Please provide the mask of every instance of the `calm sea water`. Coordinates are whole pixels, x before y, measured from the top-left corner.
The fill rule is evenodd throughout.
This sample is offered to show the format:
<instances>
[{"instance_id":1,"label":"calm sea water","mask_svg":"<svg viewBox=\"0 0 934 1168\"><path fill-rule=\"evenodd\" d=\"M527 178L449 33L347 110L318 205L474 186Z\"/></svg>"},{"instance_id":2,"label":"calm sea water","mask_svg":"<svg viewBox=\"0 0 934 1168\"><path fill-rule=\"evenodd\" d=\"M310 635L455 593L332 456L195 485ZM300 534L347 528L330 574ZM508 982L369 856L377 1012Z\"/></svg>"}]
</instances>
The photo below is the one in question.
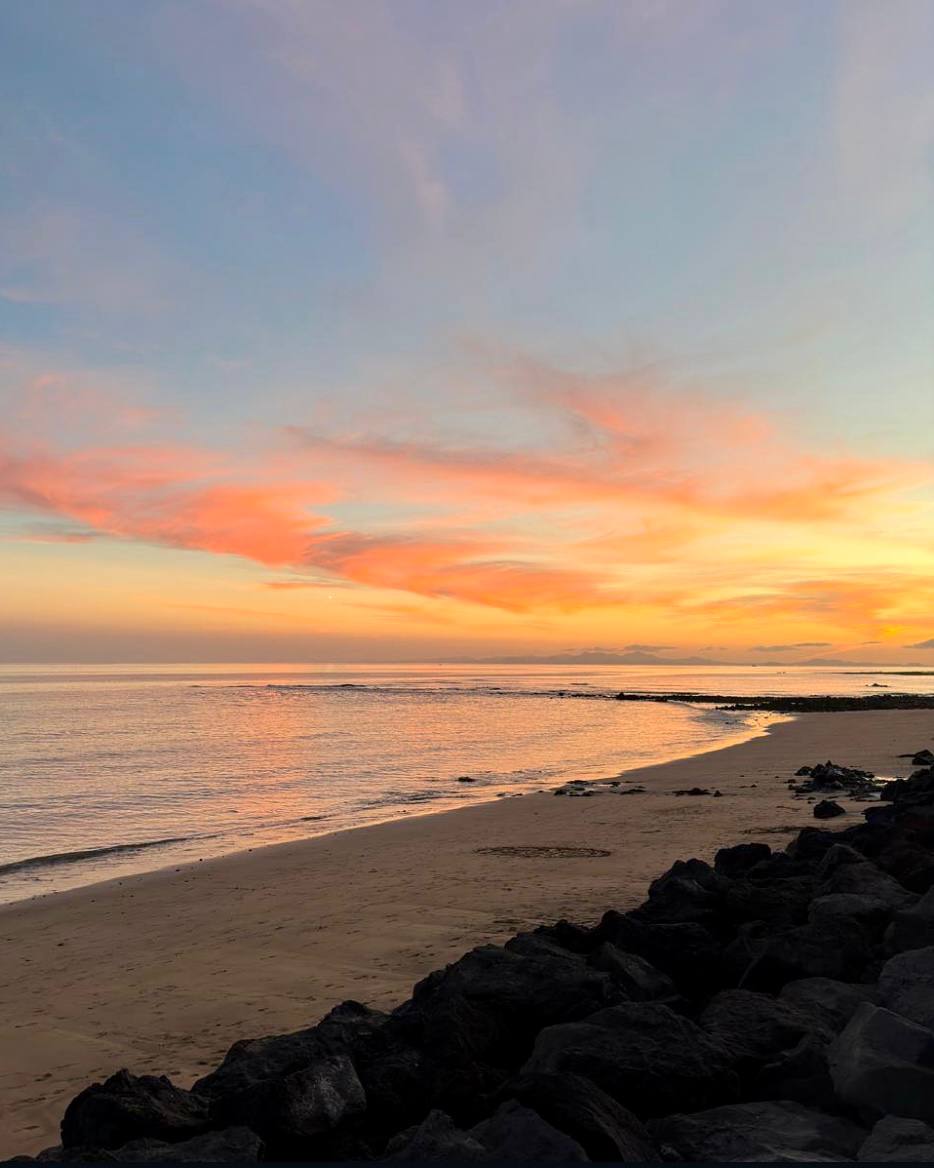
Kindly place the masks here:
<instances>
[{"instance_id":1,"label":"calm sea water","mask_svg":"<svg viewBox=\"0 0 934 1168\"><path fill-rule=\"evenodd\" d=\"M636 767L712 749L762 733L776 718L762 714L738 714L687 705L571 700L559 694L611 695L621 689L723 693L859 693L884 682L893 690L929 692L934 678L809 669L634 667L321 666L0 666L0 901L9 901L203 857L538 789L567 779L612 777Z\"/></svg>"}]
</instances>

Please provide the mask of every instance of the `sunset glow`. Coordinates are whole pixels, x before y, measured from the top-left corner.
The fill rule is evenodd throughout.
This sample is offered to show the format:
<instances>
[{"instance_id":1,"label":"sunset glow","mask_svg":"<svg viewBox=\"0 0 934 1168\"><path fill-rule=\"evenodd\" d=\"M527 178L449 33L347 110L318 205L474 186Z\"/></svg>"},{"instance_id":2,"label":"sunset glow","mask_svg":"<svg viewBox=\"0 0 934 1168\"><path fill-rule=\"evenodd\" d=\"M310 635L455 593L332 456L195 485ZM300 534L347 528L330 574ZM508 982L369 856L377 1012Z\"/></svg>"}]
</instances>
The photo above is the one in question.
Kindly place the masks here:
<instances>
[{"instance_id":1,"label":"sunset glow","mask_svg":"<svg viewBox=\"0 0 934 1168\"><path fill-rule=\"evenodd\" d=\"M100 22L40 3L8 10L4 72L34 90L26 121L5 125L0 282L0 532L3 566L2 655L8 660L399 660L649 647L664 659L934 661L934 302L931 86L921 45L934 34L934 8L920 0L892 0L902 19L880 22L885 5L590 3L344 5L258 0L131 6L100 0ZM27 74L23 50L44 35L46 77ZM914 130L891 140L889 124L909 112ZM195 49L209 36L217 51L203 61Z\"/></svg>"}]
</instances>

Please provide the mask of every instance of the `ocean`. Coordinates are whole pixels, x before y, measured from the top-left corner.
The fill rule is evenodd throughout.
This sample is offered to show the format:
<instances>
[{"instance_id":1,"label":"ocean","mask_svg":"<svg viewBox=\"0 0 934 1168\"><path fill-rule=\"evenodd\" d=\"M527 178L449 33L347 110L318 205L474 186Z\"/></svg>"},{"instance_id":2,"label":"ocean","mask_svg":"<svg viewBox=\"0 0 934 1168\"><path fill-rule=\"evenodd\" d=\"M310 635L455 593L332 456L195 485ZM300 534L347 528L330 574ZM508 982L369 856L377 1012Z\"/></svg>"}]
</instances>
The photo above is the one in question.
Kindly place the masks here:
<instances>
[{"instance_id":1,"label":"ocean","mask_svg":"<svg viewBox=\"0 0 934 1168\"><path fill-rule=\"evenodd\" d=\"M734 713L691 704L621 703L605 700L620 690L751 694L865 693L880 685L904 692L930 692L934 678L857 670L802 668L333 665L17 666L0 666L0 903L231 852L547 788L573 778L612 778L641 766L711 750L764 733L779 717L761 713Z\"/></svg>"}]
</instances>

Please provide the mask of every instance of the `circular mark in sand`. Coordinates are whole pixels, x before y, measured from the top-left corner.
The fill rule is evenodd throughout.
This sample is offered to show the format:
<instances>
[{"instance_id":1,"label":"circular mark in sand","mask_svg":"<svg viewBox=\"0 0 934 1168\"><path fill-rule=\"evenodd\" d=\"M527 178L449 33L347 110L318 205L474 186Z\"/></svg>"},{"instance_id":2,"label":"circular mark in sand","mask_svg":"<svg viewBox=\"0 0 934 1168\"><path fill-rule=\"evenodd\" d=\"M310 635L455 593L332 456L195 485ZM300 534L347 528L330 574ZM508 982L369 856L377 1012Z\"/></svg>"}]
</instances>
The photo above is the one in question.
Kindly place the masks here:
<instances>
[{"instance_id":1,"label":"circular mark in sand","mask_svg":"<svg viewBox=\"0 0 934 1168\"><path fill-rule=\"evenodd\" d=\"M493 855L516 856L527 858L561 859L566 858L595 858L611 856L612 852L605 849L586 847L562 846L492 846L475 849L475 853Z\"/></svg>"}]
</instances>

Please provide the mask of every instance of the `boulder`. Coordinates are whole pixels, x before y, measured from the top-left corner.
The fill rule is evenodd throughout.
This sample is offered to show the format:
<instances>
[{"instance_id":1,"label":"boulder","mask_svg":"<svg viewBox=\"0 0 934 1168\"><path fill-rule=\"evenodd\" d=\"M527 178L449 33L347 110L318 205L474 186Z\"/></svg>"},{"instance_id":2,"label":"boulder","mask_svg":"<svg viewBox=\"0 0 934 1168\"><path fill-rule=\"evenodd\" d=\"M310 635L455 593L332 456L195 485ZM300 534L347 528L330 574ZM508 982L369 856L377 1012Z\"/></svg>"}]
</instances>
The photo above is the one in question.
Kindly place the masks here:
<instances>
[{"instance_id":1,"label":"boulder","mask_svg":"<svg viewBox=\"0 0 934 1168\"><path fill-rule=\"evenodd\" d=\"M428 1048L456 1057L490 1058L505 1067L516 1065L528 1054L533 1036L544 1026L579 1019L626 997L607 973L590 967L581 956L544 954L526 955L487 944L475 949L442 970L434 972L415 986L411 1000L393 1013L394 1024L403 1027Z\"/></svg>"},{"instance_id":2,"label":"boulder","mask_svg":"<svg viewBox=\"0 0 934 1168\"><path fill-rule=\"evenodd\" d=\"M719 849L715 855L714 868L717 873L731 880L738 878L746 874L750 868L762 861L767 860L771 855L771 848L765 843L746 843Z\"/></svg>"},{"instance_id":3,"label":"boulder","mask_svg":"<svg viewBox=\"0 0 934 1168\"><path fill-rule=\"evenodd\" d=\"M846 814L845 808L835 801L825 799L816 803L813 808L813 817L824 820L840 816Z\"/></svg>"},{"instance_id":4,"label":"boulder","mask_svg":"<svg viewBox=\"0 0 934 1168\"><path fill-rule=\"evenodd\" d=\"M821 1035L810 1034L803 1037L795 1046L779 1052L757 1070L751 1078L743 1080L743 1095L745 1099L766 1101L779 1099L797 1101L807 1106L838 1110L828 1066L826 1039Z\"/></svg>"},{"instance_id":5,"label":"boulder","mask_svg":"<svg viewBox=\"0 0 934 1168\"><path fill-rule=\"evenodd\" d=\"M807 918L808 907L813 896L814 882L810 876L805 875L772 881L736 879L725 894L723 914L735 925L755 921L763 921L774 927L789 927L804 923Z\"/></svg>"},{"instance_id":6,"label":"boulder","mask_svg":"<svg viewBox=\"0 0 934 1168\"><path fill-rule=\"evenodd\" d=\"M822 882L828 879L840 868L850 866L854 864L865 864L870 863L863 854L852 847L842 843L834 843L823 855L818 862L815 875L818 881Z\"/></svg>"},{"instance_id":7,"label":"boulder","mask_svg":"<svg viewBox=\"0 0 934 1168\"><path fill-rule=\"evenodd\" d=\"M570 1136L584 1149L590 1159L598 1162L637 1163L655 1161L658 1156L644 1127L634 1115L587 1078L573 1074L524 1074L505 1086L503 1093L533 1110L551 1125Z\"/></svg>"},{"instance_id":8,"label":"boulder","mask_svg":"<svg viewBox=\"0 0 934 1168\"><path fill-rule=\"evenodd\" d=\"M844 1029L861 1003L868 1002L873 1004L878 1000L875 986L869 984L849 983L823 977L811 977L790 982L784 985L779 996L781 1000L812 1016L824 1030L837 1034Z\"/></svg>"},{"instance_id":9,"label":"boulder","mask_svg":"<svg viewBox=\"0 0 934 1168\"><path fill-rule=\"evenodd\" d=\"M848 1025L831 1046L828 1058L836 1095L844 1102L876 1114L890 1114L934 1122L934 1032L885 1009L865 1003L858 1007Z\"/></svg>"},{"instance_id":10,"label":"boulder","mask_svg":"<svg viewBox=\"0 0 934 1168\"><path fill-rule=\"evenodd\" d=\"M803 978L822 977L851 982L860 981L871 958L871 948L866 931L852 920L833 918L817 923L812 922L770 937L742 977L741 987L776 993L788 982Z\"/></svg>"},{"instance_id":11,"label":"boulder","mask_svg":"<svg viewBox=\"0 0 934 1168\"><path fill-rule=\"evenodd\" d=\"M934 1129L921 1121L893 1116L886 1116L877 1122L868 1138L860 1147L857 1154L857 1161L873 1163L887 1162L904 1163L908 1162L934 1163Z\"/></svg>"},{"instance_id":12,"label":"boulder","mask_svg":"<svg viewBox=\"0 0 934 1168\"><path fill-rule=\"evenodd\" d=\"M808 920L819 928L838 920L847 920L860 927L872 938L881 938L892 918L892 907L878 898L851 893L837 893L820 896L813 899L808 907Z\"/></svg>"},{"instance_id":13,"label":"boulder","mask_svg":"<svg viewBox=\"0 0 934 1168\"><path fill-rule=\"evenodd\" d=\"M286 1034L239 1041L232 1046L218 1068L195 1083L191 1091L212 1101L226 1100L230 1112L236 1112L237 1100L253 1091L261 1084L282 1079L295 1072L309 1067L317 1060L332 1053L351 1051L358 1042L385 1024L386 1015L353 1001L347 1001L334 1008L315 1026Z\"/></svg>"},{"instance_id":14,"label":"boulder","mask_svg":"<svg viewBox=\"0 0 934 1168\"><path fill-rule=\"evenodd\" d=\"M922 767L929 767L934 766L934 753L930 750L925 748L913 755L911 761L913 766Z\"/></svg>"},{"instance_id":15,"label":"boulder","mask_svg":"<svg viewBox=\"0 0 934 1168\"><path fill-rule=\"evenodd\" d=\"M763 994L740 989L729 989L714 996L699 1017L700 1026L729 1052L733 1065L741 1074L773 1058L781 1052L795 1046L815 1029L815 1018L813 1014L798 1009L791 1003ZM831 1033L828 1029L825 1034L828 1039Z\"/></svg>"},{"instance_id":16,"label":"boulder","mask_svg":"<svg viewBox=\"0 0 934 1168\"><path fill-rule=\"evenodd\" d=\"M263 1081L252 1090L238 1094L235 1108L227 1099L217 1113L229 1118L233 1112L268 1141L276 1153L291 1157L293 1148L308 1138L332 1131L345 1121L362 1114L366 1107L366 1096L354 1065L346 1053L336 1052L321 1055L310 1065L280 1079Z\"/></svg>"},{"instance_id":17,"label":"boulder","mask_svg":"<svg viewBox=\"0 0 934 1168\"><path fill-rule=\"evenodd\" d=\"M878 983L879 1004L885 1008L923 1026L934 1029L934 946L906 951L893 957L883 966Z\"/></svg>"},{"instance_id":18,"label":"boulder","mask_svg":"<svg viewBox=\"0 0 934 1168\"><path fill-rule=\"evenodd\" d=\"M118 1151L110 1151L100 1148L93 1148L78 1146L65 1149L62 1145L55 1145L42 1150L34 1157L35 1162L52 1163L71 1163L75 1162L98 1163L118 1162ZM27 1156L16 1156L9 1162L30 1162L34 1158Z\"/></svg>"},{"instance_id":19,"label":"boulder","mask_svg":"<svg viewBox=\"0 0 934 1168\"><path fill-rule=\"evenodd\" d=\"M249 1128L240 1126L218 1131L210 1131L182 1142L171 1144L153 1140L132 1141L116 1151L116 1158L121 1162L139 1163L180 1162L204 1163L223 1162L255 1162L260 1159L263 1149L262 1140Z\"/></svg>"},{"instance_id":20,"label":"boulder","mask_svg":"<svg viewBox=\"0 0 934 1168\"><path fill-rule=\"evenodd\" d=\"M801 830L796 838L786 847L786 854L793 859L806 862L818 860L832 847L838 842L838 836L831 832L813 827L806 827Z\"/></svg>"},{"instance_id":21,"label":"boulder","mask_svg":"<svg viewBox=\"0 0 934 1168\"><path fill-rule=\"evenodd\" d=\"M772 1101L725 1106L689 1114L676 1114L650 1124L650 1131L660 1144L677 1153L669 1158L698 1162L750 1162L841 1161L852 1160L866 1133L850 1120L824 1114L792 1101Z\"/></svg>"},{"instance_id":22,"label":"boulder","mask_svg":"<svg viewBox=\"0 0 934 1168\"><path fill-rule=\"evenodd\" d=\"M716 928L721 904L721 896L690 876L668 876L651 887L649 898L632 915L648 922L671 923L691 922Z\"/></svg>"},{"instance_id":23,"label":"boulder","mask_svg":"<svg viewBox=\"0 0 934 1168\"><path fill-rule=\"evenodd\" d=\"M720 945L707 929L696 923L663 923L643 921L630 914L621 914L611 910L604 915L593 934L595 943L610 942L625 952L636 954L670 977L680 993L693 998L705 995L720 987L723 966Z\"/></svg>"},{"instance_id":24,"label":"boulder","mask_svg":"<svg viewBox=\"0 0 934 1168\"><path fill-rule=\"evenodd\" d=\"M421 1123L400 1133L390 1141L386 1149L385 1159L404 1161L446 1161L451 1162L481 1160L488 1156L483 1145L467 1133L457 1128L450 1116L438 1110L432 1110Z\"/></svg>"},{"instance_id":25,"label":"boulder","mask_svg":"<svg viewBox=\"0 0 934 1168\"><path fill-rule=\"evenodd\" d=\"M934 850L930 845L924 846L914 838L898 837L888 841L876 857L877 862L881 868L898 880L903 887L917 894L924 894L934 887Z\"/></svg>"},{"instance_id":26,"label":"boulder","mask_svg":"<svg viewBox=\"0 0 934 1168\"><path fill-rule=\"evenodd\" d=\"M82 1146L95 1148L114 1149L136 1139L151 1139L174 1143L199 1135L210 1126L207 1102L193 1094L174 1086L167 1077L136 1076L122 1069L105 1081L88 1087L72 1100L65 1112L61 1125L62 1144L65 1148Z\"/></svg>"},{"instance_id":27,"label":"boulder","mask_svg":"<svg viewBox=\"0 0 934 1168\"><path fill-rule=\"evenodd\" d=\"M673 997L676 991L672 980L639 955L627 953L608 942L604 942L589 956L589 964L596 969L607 972L632 1000L649 1000Z\"/></svg>"},{"instance_id":28,"label":"boulder","mask_svg":"<svg viewBox=\"0 0 934 1168\"><path fill-rule=\"evenodd\" d=\"M934 944L934 888L927 891L917 903L909 907L897 910L894 915L890 932L886 939L892 952L899 953L913 949L925 948Z\"/></svg>"},{"instance_id":29,"label":"boulder","mask_svg":"<svg viewBox=\"0 0 934 1168\"><path fill-rule=\"evenodd\" d=\"M547 1122L535 1111L513 1100L502 1104L494 1115L471 1129L470 1136L484 1146L492 1159L510 1162L587 1162L588 1158L583 1148L573 1139Z\"/></svg>"},{"instance_id":30,"label":"boulder","mask_svg":"<svg viewBox=\"0 0 934 1168\"><path fill-rule=\"evenodd\" d=\"M722 892L727 885L726 879L706 862L695 858L684 861L678 860L663 874L649 884L649 898L660 893L667 885L684 881L690 881L706 891L715 893Z\"/></svg>"},{"instance_id":31,"label":"boulder","mask_svg":"<svg viewBox=\"0 0 934 1168\"><path fill-rule=\"evenodd\" d=\"M916 896L903 887L895 878L868 861L861 863L848 863L837 865L828 876L820 881L818 891L820 895L841 894L851 894L882 902L893 911L909 906L917 900Z\"/></svg>"},{"instance_id":32,"label":"boulder","mask_svg":"<svg viewBox=\"0 0 934 1168\"><path fill-rule=\"evenodd\" d=\"M698 1026L660 1003L631 1003L601 1011L579 1023L549 1027L541 1032L522 1074L574 1074L586 1077L641 1118L664 1114L678 1106L701 1107L737 1098L738 1079L731 1069L730 1052Z\"/></svg>"}]
</instances>

